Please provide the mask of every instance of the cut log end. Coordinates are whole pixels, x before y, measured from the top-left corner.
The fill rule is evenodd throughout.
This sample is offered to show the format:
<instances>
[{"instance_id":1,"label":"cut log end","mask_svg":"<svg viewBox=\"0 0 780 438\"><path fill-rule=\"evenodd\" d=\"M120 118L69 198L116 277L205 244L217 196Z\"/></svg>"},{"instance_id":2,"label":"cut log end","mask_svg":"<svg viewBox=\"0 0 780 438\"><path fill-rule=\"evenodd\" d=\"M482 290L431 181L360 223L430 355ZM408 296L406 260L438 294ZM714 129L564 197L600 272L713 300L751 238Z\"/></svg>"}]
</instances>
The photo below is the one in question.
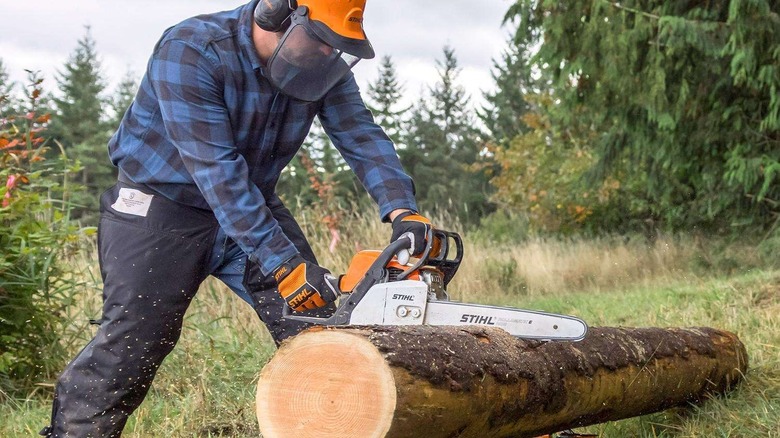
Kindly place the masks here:
<instances>
[{"instance_id":1,"label":"cut log end","mask_svg":"<svg viewBox=\"0 0 780 438\"><path fill-rule=\"evenodd\" d=\"M308 333L293 339L285 345L261 372L257 390L257 415L262 435L267 438L295 436L301 438L385 437L391 425L396 405L396 389L392 371L376 348L363 337L345 332L327 330Z\"/></svg>"}]
</instances>

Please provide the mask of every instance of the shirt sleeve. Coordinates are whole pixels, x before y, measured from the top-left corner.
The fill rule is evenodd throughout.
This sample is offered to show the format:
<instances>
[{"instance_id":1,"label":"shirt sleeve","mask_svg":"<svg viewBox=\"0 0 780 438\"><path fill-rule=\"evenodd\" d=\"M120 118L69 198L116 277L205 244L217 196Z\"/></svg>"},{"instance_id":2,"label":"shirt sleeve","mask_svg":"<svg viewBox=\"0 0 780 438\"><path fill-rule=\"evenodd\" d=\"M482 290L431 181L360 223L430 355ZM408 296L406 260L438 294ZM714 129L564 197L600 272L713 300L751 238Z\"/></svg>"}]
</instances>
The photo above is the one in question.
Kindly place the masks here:
<instances>
[{"instance_id":1,"label":"shirt sleeve","mask_svg":"<svg viewBox=\"0 0 780 438\"><path fill-rule=\"evenodd\" d=\"M379 207L381 219L387 223L389 213L396 209L403 208L417 211L413 181L404 171L392 142L381 127L375 123L373 116L366 106L362 98L354 76L350 73L348 77L342 81L327 94L318 116L324 129L335 146L350 166Z\"/></svg>"},{"instance_id":2,"label":"shirt sleeve","mask_svg":"<svg viewBox=\"0 0 780 438\"><path fill-rule=\"evenodd\" d=\"M285 235L271 213L259 188L250 180L248 166L243 156L238 154L231 129L231 124L223 95L223 76L215 55L200 51L182 40L171 40L162 44L152 57L148 72L160 105L161 114L168 136L177 149L188 171L214 213L221 227L249 256L251 260L259 264L263 274L268 275L285 261L296 254L297 250Z\"/></svg>"}]
</instances>

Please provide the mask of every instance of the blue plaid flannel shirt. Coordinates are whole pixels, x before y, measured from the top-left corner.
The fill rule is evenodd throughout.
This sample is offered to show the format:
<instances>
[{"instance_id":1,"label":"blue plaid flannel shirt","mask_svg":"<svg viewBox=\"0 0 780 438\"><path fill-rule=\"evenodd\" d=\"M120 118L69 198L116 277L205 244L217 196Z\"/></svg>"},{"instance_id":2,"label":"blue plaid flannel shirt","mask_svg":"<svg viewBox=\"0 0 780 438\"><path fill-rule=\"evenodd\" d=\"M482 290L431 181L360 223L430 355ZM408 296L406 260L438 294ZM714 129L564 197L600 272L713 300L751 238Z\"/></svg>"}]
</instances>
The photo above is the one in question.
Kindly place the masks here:
<instances>
[{"instance_id":1,"label":"blue plaid flannel shirt","mask_svg":"<svg viewBox=\"0 0 780 438\"><path fill-rule=\"evenodd\" d=\"M165 31L153 52L135 99L109 143L109 157L119 169L120 177L145 186L169 199L194 207L212 210L222 228L267 275L297 252L273 218L267 204L279 202L274 190L281 172L299 150L316 115L333 143L380 207L380 216L384 221L391 211L398 208L417 210L411 178L403 171L392 143L365 106L354 78L351 73L318 102L301 102L279 93L265 80L263 66L251 41L254 1L235 10L193 17Z\"/></svg>"}]
</instances>

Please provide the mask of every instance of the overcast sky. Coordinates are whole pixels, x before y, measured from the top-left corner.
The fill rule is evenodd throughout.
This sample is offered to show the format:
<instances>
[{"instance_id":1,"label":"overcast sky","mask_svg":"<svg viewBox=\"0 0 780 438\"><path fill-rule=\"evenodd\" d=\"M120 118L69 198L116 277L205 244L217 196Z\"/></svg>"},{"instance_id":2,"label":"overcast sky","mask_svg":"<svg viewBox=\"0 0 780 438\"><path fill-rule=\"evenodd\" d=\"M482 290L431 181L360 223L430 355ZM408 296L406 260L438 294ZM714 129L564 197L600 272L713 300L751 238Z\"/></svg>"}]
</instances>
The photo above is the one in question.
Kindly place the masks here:
<instances>
[{"instance_id":1,"label":"overcast sky","mask_svg":"<svg viewBox=\"0 0 780 438\"><path fill-rule=\"evenodd\" d=\"M46 90L53 90L55 72L62 67L89 25L100 58L103 72L112 90L129 69L140 79L152 48L164 29L193 15L235 8L248 0L36 0L0 0L0 14L4 26L0 34L0 55L12 80L23 83L26 76L25 69L42 71ZM364 20L366 32L377 53L377 58L360 62L355 68L357 79L362 88L375 79L381 56L391 55L406 96L414 96L436 80L436 59L442 59L442 47L447 44L453 48L461 68L460 81L476 104L481 102L481 92L493 88L490 73L493 59L498 59L506 44L509 29L500 25L511 0L447 1L394 0L368 0Z\"/></svg>"}]
</instances>

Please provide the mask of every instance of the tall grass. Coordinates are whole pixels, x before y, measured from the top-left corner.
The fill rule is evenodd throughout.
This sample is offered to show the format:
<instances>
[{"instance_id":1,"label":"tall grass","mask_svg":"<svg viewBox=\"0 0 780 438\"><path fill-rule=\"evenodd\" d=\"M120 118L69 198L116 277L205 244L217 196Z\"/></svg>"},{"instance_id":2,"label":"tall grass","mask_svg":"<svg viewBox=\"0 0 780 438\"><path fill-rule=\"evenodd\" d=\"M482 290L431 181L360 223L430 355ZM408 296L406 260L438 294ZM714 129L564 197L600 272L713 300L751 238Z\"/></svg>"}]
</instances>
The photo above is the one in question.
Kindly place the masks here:
<instances>
[{"instance_id":1,"label":"tall grass","mask_svg":"<svg viewBox=\"0 0 780 438\"><path fill-rule=\"evenodd\" d=\"M517 242L498 242L484 239L485 232L463 232L465 251L464 260L451 286L454 296L463 300L511 300L518 296L531 296L582 292L660 284L679 281L696 281L700 278L710 278L713 274L726 275L762 266L767 264L750 244L730 243L725 250L720 243L686 235L662 236L650 242L640 236L630 237L622 236L591 238L556 238L534 237ZM343 219L342 244L332 254L328 250L329 235L319 222L316 214L309 211L301 215L301 226L310 238L321 263L336 272L344 272L355 252L364 249L380 249L387 244L391 231L389 224L382 224L371 214L354 214ZM434 218L433 223L452 231L461 232L461 224L447 216Z\"/></svg>"},{"instance_id":2,"label":"tall grass","mask_svg":"<svg viewBox=\"0 0 780 438\"><path fill-rule=\"evenodd\" d=\"M474 295L500 299L520 295L552 294L620 287L668 280L689 273L685 266L694 256L695 250L679 241L661 240L652 244L618 239L599 239L589 240L575 239L563 240L536 238L518 245L487 246L478 244L467 244L467 254L457 281L457 290L463 290L464 298Z\"/></svg>"}]
</instances>

